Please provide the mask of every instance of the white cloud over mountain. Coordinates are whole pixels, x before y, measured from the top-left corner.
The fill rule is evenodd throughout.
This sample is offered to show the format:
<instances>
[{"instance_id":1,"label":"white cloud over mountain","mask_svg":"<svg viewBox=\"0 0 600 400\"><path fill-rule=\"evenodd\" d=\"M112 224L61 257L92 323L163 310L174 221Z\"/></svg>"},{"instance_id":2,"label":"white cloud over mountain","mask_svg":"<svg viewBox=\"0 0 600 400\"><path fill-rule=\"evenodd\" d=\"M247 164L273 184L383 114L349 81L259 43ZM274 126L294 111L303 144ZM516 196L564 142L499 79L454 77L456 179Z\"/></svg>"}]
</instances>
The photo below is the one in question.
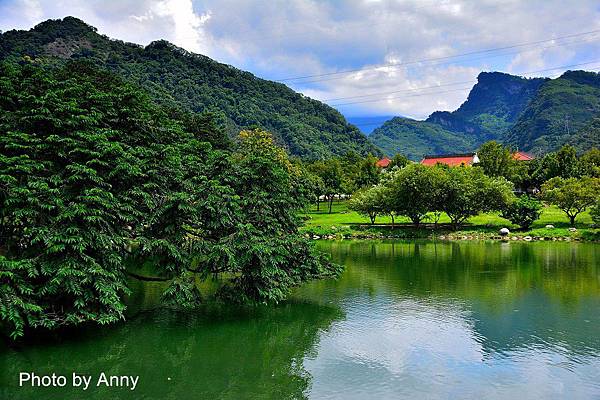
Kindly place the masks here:
<instances>
[{"instance_id":1,"label":"white cloud over mountain","mask_svg":"<svg viewBox=\"0 0 600 400\"><path fill-rule=\"evenodd\" d=\"M1 0L0 5L0 30L27 29L48 18L61 18L68 15L79 17L108 36L145 45L153 40L166 39L190 51L201 53L268 79L331 74L284 82L295 89L320 100L343 99L329 102L348 115L403 115L423 118L435 110L453 110L465 100L470 84L448 84L474 81L480 70L500 70L516 74L595 60L593 55L600 54L600 7L595 0L579 0L568 5L563 1L474 0L375 0L337 1L295 0L291 1L237 0L120 0L116 1L80 0ZM449 58L455 55L497 48L505 49ZM600 69L600 55L597 63L586 64L582 69ZM557 69L533 74L547 76L562 72ZM528 46L510 47L524 42L539 42ZM343 70L366 69L349 73L335 74ZM598 30L585 35L563 37Z\"/></svg>"}]
</instances>

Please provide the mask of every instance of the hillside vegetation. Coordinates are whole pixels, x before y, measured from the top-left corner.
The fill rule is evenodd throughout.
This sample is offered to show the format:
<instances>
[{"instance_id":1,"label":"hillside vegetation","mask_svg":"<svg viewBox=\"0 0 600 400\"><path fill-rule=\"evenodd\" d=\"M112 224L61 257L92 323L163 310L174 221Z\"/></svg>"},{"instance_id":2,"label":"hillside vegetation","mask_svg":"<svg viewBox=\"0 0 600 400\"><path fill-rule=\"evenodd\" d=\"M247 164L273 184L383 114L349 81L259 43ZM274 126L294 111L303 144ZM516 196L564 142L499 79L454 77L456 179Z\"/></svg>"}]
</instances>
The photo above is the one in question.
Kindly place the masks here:
<instances>
[{"instance_id":1,"label":"hillside vegetation","mask_svg":"<svg viewBox=\"0 0 600 400\"><path fill-rule=\"evenodd\" d=\"M594 72L578 71L568 71L559 78L547 81L528 105L503 140L521 149L530 151L539 154L554 150L567 143L573 144L581 152L600 144L600 136L590 134L589 129L594 130L594 126L588 126L600 112L600 75Z\"/></svg>"},{"instance_id":2,"label":"hillside vegetation","mask_svg":"<svg viewBox=\"0 0 600 400\"><path fill-rule=\"evenodd\" d=\"M363 154L379 152L356 127L347 123L343 116L333 108L295 92L282 84L260 79L251 74L201 55L190 53L165 41L156 41L145 47L112 39L97 33L96 29L73 17L67 17L61 20L48 20L27 31L9 31L0 35L0 59L21 60L25 58L41 63L63 63L70 59L89 59L97 65L106 67L144 88L162 106L181 108L192 112L215 111L222 113L224 123L232 136L244 128L259 126L274 133L280 144L284 144L292 154L311 159L324 158L353 151Z\"/></svg>"},{"instance_id":3,"label":"hillside vegetation","mask_svg":"<svg viewBox=\"0 0 600 400\"><path fill-rule=\"evenodd\" d=\"M413 160L419 160L426 154L443 153L447 151L450 145L454 152L463 152L471 150L475 144L471 138L452 132L443 128L436 124L399 117L396 117L386 122L382 127L376 129L370 136L370 140L382 149L385 154L390 155L400 153Z\"/></svg>"},{"instance_id":4,"label":"hillside vegetation","mask_svg":"<svg viewBox=\"0 0 600 400\"><path fill-rule=\"evenodd\" d=\"M414 159L419 159L414 154L416 142L419 149L428 149L427 152L452 153L465 151L465 144L470 151L475 151L484 141L495 140L538 155L556 150L565 144L571 144L581 153L591 148L600 146L599 124L597 120L600 115L600 75L594 72L578 71L568 71L557 79L537 78L529 79L498 72L480 74L466 101L455 112L435 111L424 121L400 122L398 118L393 119L371 135L370 140L390 155L400 152Z\"/></svg>"}]
</instances>

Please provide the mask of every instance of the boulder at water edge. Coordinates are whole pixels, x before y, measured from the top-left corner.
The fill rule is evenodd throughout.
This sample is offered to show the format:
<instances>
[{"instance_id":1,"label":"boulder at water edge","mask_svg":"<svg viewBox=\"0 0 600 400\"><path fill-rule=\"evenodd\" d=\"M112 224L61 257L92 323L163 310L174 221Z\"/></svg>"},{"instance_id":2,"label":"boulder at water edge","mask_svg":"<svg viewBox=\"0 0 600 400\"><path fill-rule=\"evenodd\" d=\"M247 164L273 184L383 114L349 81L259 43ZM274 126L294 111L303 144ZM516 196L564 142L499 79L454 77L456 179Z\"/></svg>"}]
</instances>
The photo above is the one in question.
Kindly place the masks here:
<instances>
[{"instance_id":1,"label":"boulder at water edge","mask_svg":"<svg viewBox=\"0 0 600 400\"><path fill-rule=\"evenodd\" d=\"M501 236L505 236L509 234L510 232L508 228L501 228L499 232L499 233Z\"/></svg>"}]
</instances>

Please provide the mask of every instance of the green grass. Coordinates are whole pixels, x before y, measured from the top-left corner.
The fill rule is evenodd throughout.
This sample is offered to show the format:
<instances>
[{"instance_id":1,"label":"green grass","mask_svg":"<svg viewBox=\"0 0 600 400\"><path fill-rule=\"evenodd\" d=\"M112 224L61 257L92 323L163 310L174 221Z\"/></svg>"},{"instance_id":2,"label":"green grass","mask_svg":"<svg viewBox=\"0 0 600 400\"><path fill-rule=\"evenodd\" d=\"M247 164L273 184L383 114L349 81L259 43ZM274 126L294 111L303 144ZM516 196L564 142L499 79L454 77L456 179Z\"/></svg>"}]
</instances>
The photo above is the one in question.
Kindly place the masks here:
<instances>
[{"instance_id":1,"label":"green grass","mask_svg":"<svg viewBox=\"0 0 600 400\"><path fill-rule=\"evenodd\" d=\"M528 231L520 231L516 225L512 225L509 221L499 216L499 213L484 213L469 219L458 232L452 232L449 227L450 220L444 213L440 220L440 226L434 229L433 221L426 222L424 226L417 229L411 225L410 220L404 216L395 218L396 227L392 230L391 217L387 216L376 217L375 225L371 225L369 218L348 209L345 201L335 201L330 215L326 203L321 203L319 212L314 204L304 216L305 223L301 231L318 236L345 236L360 237L379 236L383 235L397 237L428 237L433 235L450 234L460 236L495 236L500 228L507 227L511 230L511 236L526 236L550 238L557 237L568 237L573 239L600 240L600 230L591 228L592 222L590 214L586 211L578 216L576 223L577 232L570 232L569 219L561 210L554 206L545 207L540 217ZM554 225L554 229L546 229L545 225Z\"/></svg>"}]
</instances>

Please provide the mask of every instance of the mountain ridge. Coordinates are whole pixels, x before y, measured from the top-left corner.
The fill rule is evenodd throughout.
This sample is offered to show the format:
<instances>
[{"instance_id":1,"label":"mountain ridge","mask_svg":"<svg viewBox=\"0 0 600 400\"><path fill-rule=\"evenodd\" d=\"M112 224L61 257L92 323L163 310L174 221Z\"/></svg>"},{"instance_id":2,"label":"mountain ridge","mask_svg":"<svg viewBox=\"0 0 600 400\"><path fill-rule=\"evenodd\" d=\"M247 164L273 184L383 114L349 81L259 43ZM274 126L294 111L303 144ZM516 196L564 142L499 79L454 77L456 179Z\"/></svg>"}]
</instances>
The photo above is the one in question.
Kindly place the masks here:
<instances>
[{"instance_id":1,"label":"mountain ridge","mask_svg":"<svg viewBox=\"0 0 600 400\"><path fill-rule=\"evenodd\" d=\"M600 75L594 72L578 71L567 71L558 78L526 78L499 72L482 72L465 101L454 111L436 111L423 121L411 121L413 136L406 135L406 123L391 119L386 129L375 130L370 136L371 141L383 149L387 156L391 156L396 151L412 154L413 147L411 143L420 143L420 149L430 153L440 149L439 138L444 137L448 140L441 148L442 152L451 153L464 151L465 141L471 145L470 151L475 151L484 141L495 140L538 155L554 150L567 143L573 144L581 152L600 144L600 139L581 130L595 129L596 125L588 129L589 122L600 115ZM557 123L562 121L560 115L569 112L571 125L567 129L567 133L561 133ZM394 143L401 138L405 143ZM433 136L426 136L434 132Z\"/></svg>"},{"instance_id":2,"label":"mountain ridge","mask_svg":"<svg viewBox=\"0 0 600 400\"><path fill-rule=\"evenodd\" d=\"M243 129L258 126L273 132L279 143L285 146L291 154L310 159L319 159L354 151L361 154L379 154L378 148L368 141L358 128L348 123L338 111L327 105L296 92L283 84L259 78L249 72L213 60L206 56L189 52L163 40L155 41L146 46L116 40L97 33L97 29L74 17L66 17L62 19L44 21L28 31L11 30L0 34L0 60L18 61L25 57L49 64L62 63L71 59L88 59L123 76L143 88L159 103L193 112L215 111L223 113L228 131L233 135Z\"/></svg>"}]
</instances>

